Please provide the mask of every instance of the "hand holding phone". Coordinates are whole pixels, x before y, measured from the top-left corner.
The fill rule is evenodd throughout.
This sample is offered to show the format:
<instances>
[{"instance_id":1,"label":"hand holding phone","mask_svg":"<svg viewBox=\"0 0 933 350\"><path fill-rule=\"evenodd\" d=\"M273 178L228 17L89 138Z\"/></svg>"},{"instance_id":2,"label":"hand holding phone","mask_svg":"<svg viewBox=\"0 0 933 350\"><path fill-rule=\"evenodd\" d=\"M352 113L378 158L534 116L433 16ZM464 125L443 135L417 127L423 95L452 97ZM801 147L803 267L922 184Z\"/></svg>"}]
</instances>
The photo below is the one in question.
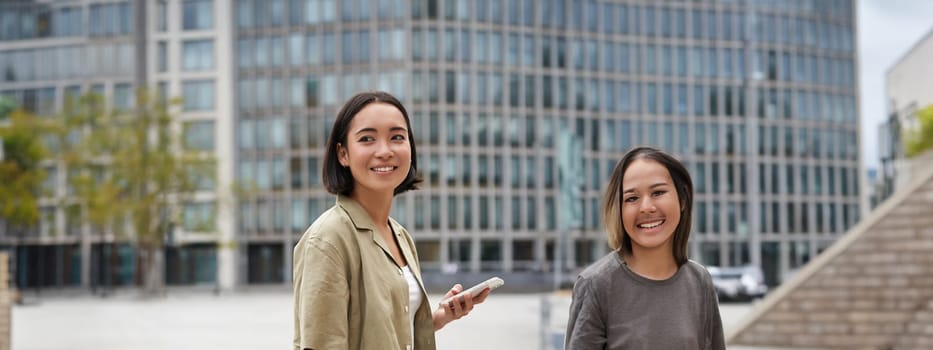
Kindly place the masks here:
<instances>
[{"instance_id":1,"label":"hand holding phone","mask_svg":"<svg viewBox=\"0 0 933 350\"><path fill-rule=\"evenodd\" d=\"M473 298L474 297L483 292L487 287L491 291L503 285L504 285L504 280L498 277L493 277L485 281L477 284L468 289L461 292L449 298L443 300L440 304L447 304L467 292L469 292Z\"/></svg>"}]
</instances>

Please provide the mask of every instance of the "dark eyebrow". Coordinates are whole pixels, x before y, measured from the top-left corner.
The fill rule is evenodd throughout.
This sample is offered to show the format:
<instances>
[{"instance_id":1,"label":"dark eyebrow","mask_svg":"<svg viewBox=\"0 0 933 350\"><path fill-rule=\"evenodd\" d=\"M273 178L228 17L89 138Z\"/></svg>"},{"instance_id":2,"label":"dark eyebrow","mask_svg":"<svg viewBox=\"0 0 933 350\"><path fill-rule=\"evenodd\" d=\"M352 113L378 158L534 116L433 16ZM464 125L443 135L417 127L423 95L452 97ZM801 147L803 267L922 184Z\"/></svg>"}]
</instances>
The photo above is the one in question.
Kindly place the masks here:
<instances>
[{"instance_id":1,"label":"dark eyebrow","mask_svg":"<svg viewBox=\"0 0 933 350\"><path fill-rule=\"evenodd\" d=\"M369 127L358 130L354 135L358 135L362 133L371 132L376 132L378 131L374 128ZM394 132L398 131L407 132L407 128L400 126L395 126L390 129L390 132Z\"/></svg>"},{"instance_id":2,"label":"dark eyebrow","mask_svg":"<svg viewBox=\"0 0 933 350\"><path fill-rule=\"evenodd\" d=\"M668 183L664 182L659 182L661 183L656 183L650 186L650 188L654 188L668 185ZM630 188L623 191L623 194L631 193L635 192L635 189L634 188Z\"/></svg>"}]
</instances>

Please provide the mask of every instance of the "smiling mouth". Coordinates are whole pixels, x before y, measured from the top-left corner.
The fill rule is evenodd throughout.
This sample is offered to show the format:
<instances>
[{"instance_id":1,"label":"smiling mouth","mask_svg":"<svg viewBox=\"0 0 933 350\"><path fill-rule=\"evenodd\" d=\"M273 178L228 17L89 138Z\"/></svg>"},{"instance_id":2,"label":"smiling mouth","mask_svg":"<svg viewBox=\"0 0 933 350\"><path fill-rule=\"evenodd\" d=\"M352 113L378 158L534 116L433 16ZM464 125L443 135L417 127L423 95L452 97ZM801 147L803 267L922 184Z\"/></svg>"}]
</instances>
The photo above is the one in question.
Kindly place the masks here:
<instances>
[{"instance_id":1,"label":"smiling mouth","mask_svg":"<svg viewBox=\"0 0 933 350\"><path fill-rule=\"evenodd\" d=\"M666 220L659 220L655 221L643 223L636 225L638 228L645 229L652 229L657 227L663 224Z\"/></svg>"},{"instance_id":2,"label":"smiling mouth","mask_svg":"<svg viewBox=\"0 0 933 350\"><path fill-rule=\"evenodd\" d=\"M394 166L386 166L382 167L379 167L369 168L373 171L378 173L382 173L394 171L394 170L398 168Z\"/></svg>"}]
</instances>

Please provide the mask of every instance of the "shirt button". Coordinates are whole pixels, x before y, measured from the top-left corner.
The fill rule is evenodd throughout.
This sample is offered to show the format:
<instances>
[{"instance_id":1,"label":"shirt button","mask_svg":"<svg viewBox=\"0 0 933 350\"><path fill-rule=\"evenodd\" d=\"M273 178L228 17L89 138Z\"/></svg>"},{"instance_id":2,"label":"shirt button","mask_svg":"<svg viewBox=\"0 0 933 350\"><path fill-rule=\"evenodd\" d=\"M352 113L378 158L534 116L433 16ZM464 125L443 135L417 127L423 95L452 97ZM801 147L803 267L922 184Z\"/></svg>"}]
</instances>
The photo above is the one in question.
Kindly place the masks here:
<instances>
[{"instance_id":1,"label":"shirt button","mask_svg":"<svg viewBox=\"0 0 933 350\"><path fill-rule=\"evenodd\" d=\"M408 312L409 311L409 307L407 306L405 306L405 312Z\"/></svg>"},{"instance_id":2,"label":"shirt button","mask_svg":"<svg viewBox=\"0 0 933 350\"><path fill-rule=\"evenodd\" d=\"M406 350L411 350L412 346L410 345L406 345Z\"/></svg>"}]
</instances>

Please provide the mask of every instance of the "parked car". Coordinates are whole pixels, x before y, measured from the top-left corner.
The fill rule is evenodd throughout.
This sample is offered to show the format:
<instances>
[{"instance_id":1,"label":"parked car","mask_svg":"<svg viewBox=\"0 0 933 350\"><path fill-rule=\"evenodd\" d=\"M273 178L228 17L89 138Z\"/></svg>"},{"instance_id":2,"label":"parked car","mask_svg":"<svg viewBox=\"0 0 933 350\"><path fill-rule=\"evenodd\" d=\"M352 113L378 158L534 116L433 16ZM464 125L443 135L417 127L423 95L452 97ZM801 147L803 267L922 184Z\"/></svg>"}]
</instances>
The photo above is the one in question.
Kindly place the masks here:
<instances>
[{"instance_id":1,"label":"parked car","mask_svg":"<svg viewBox=\"0 0 933 350\"><path fill-rule=\"evenodd\" d=\"M745 301L763 297L767 293L768 288L764 281L764 277L760 268L754 266L734 267L714 267L708 267L713 283L720 300L740 300Z\"/></svg>"}]
</instances>

